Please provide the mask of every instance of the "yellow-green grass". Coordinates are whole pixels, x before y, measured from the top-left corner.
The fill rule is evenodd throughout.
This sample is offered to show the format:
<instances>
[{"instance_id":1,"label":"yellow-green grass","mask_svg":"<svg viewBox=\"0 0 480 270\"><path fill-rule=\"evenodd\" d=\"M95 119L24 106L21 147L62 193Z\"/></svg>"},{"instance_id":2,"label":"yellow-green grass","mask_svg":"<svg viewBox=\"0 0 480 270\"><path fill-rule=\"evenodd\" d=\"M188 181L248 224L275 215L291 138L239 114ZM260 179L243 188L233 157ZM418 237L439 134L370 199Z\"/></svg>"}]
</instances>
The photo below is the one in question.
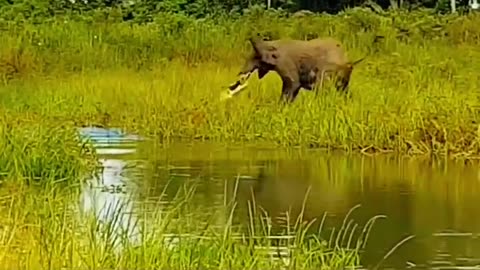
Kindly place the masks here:
<instances>
[{"instance_id":1,"label":"yellow-green grass","mask_svg":"<svg viewBox=\"0 0 480 270\"><path fill-rule=\"evenodd\" d=\"M136 223L133 218L125 228L136 225L142 235L139 242L129 242L128 237L114 228L122 222L124 208L114 210L111 221L102 221L89 214L81 214L75 205L78 201L78 193L73 192L53 186L47 190L39 191L26 186L15 186L15 188L3 189L1 200L2 206L0 259L6 268L23 269L35 268L50 269L66 268L111 269L140 268L145 269L217 269L234 268L249 269L253 268L274 269L281 267L295 267L301 269L333 269L358 266L360 254L368 240L371 228L377 218L372 219L365 224L357 224L347 216L343 225L329 235L320 226L319 231L324 233L322 237L318 234L305 234L312 224L309 220L302 220L302 216L293 217L292 222L280 231L283 237L273 233L268 213L262 213L259 208L252 207L246 226L239 226L232 223L232 215L237 206L229 203L210 214L195 208L190 199L195 189L187 189L185 194L181 191L168 209L163 203L147 209L142 207L134 215L140 220ZM291 247L290 256L283 255L284 260L274 260L260 247L271 248L275 254L276 242L270 239L280 239L280 245ZM172 245L170 235L180 237L180 241Z\"/></svg>"},{"instance_id":2,"label":"yellow-green grass","mask_svg":"<svg viewBox=\"0 0 480 270\"><path fill-rule=\"evenodd\" d=\"M90 145L86 141L81 141L76 131L75 127L66 123L44 120L39 121L25 113L21 115L16 115L2 110L2 115L0 119L0 181L14 180L41 181L50 181L62 182L66 180L79 180L89 174L95 166L95 154Z\"/></svg>"},{"instance_id":3,"label":"yellow-green grass","mask_svg":"<svg viewBox=\"0 0 480 270\"><path fill-rule=\"evenodd\" d=\"M350 150L360 150L370 147L377 150L391 150L407 154L426 153L475 155L479 154L478 141L478 75L474 73L474 62L461 64L480 55L469 48L455 49L439 46L434 49L409 46L405 45L400 51L400 56L390 55L370 57L366 63L356 69L351 82L352 98L346 99L333 91L323 91L316 97L312 92L302 91L297 100L288 107L278 106L281 83L276 74L271 74L262 81L252 77L248 90L225 102L219 100L221 92L227 90L223 87L233 80L237 65L233 63L230 69L211 63L201 64L197 67L188 67L173 62L166 68L140 72L131 70L93 71L50 80L36 78L4 87L3 101L8 112L34 114L38 121L68 121L80 125L97 124L122 127L130 131L162 139L205 139L228 143L239 142L266 142L284 145L317 146Z\"/></svg>"},{"instance_id":4,"label":"yellow-green grass","mask_svg":"<svg viewBox=\"0 0 480 270\"><path fill-rule=\"evenodd\" d=\"M25 23L20 26L6 23L0 39L2 46L0 54L3 83L0 94L4 112L20 119L34 119L39 126L45 122L75 126L94 124L119 127L166 142L173 140L208 140L224 143L267 143L291 146L322 147L352 151L391 151L403 154L443 154L455 157L474 157L480 153L478 145L478 64L473 60L480 56L476 43L480 36L476 23L480 21L479 15L437 17L424 12L377 14L361 10L351 10L342 15L299 18L282 18L269 14L250 15L233 20L225 19L200 21L173 15L161 17L163 21L145 25L129 25L125 23L99 22L90 24L64 19L55 22L36 25ZM256 32L267 33L274 38L284 37L303 38L328 35L339 38L345 45L352 59L368 55L365 61L357 66L352 77L350 88L353 95L348 99L328 88L315 97L312 92L302 91L297 100L289 106L283 107L278 104L281 82L274 72L260 82L254 75L246 91L226 102L220 101L220 94L232 82L249 48L246 39ZM375 35L385 36L380 42L372 43Z\"/></svg>"}]
</instances>

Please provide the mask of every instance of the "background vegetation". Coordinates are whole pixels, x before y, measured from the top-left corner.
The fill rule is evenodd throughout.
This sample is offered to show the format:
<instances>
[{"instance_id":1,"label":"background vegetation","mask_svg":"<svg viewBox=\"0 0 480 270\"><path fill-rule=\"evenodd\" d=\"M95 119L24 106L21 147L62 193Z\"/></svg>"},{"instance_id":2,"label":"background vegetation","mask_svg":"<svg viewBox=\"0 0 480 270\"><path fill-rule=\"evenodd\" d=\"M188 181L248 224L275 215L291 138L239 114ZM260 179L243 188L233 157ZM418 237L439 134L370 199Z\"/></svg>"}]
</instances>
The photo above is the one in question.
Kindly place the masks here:
<instances>
[{"instance_id":1,"label":"background vegetation","mask_svg":"<svg viewBox=\"0 0 480 270\"><path fill-rule=\"evenodd\" d=\"M139 22L152 21L159 12L179 13L197 18L202 17L209 17L221 15L241 15L247 13L253 8L262 8L268 5L272 8L290 12L301 10L308 10L316 12L337 13L345 9L361 6L377 9L398 8L410 10L420 8L429 8L439 12L448 12L450 8L450 0L342 0L336 1L318 0L159 0L80 0L35 0L31 1L21 0L1 0L0 5L0 11L4 19L35 18L42 19L59 15L88 13L97 15L115 9L119 17L126 21L133 20ZM460 11L464 12L468 10L468 0L457 0L456 3Z\"/></svg>"}]
</instances>

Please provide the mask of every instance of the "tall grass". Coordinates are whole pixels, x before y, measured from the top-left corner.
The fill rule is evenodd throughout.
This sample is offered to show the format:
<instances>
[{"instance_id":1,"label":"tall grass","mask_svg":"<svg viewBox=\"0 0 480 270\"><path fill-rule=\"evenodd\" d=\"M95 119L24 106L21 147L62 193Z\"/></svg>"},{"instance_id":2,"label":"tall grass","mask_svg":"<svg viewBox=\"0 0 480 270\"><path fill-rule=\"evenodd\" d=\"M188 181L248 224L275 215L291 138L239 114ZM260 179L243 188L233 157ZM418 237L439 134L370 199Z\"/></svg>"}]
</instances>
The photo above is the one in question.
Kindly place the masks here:
<instances>
[{"instance_id":1,"label":"tall grass","mask_svg":"<svg viewBox=\"0 0 480 270\"><path fill-rule=\"evenodd\" d=\"M379 14L356 8L336 16L323 15L294 18L267 12L252 13L236 19L222 18L200 20L169 14L159 15L154 23L143 25L105 21L82 22L62 18L43 24L4 24L4 31L0 38L4 86L1 90L2 102L7 111L19 114L35 112L41 119L55 119L59 121L72 121L77 125L117 126L168 142L172 140L211 140L224 143L261 142L290 146L322 147L352 151L392 151L404 154L438 154L453 157L476 157L480 152L478 136L478 65L472 60L480 56L475 44L480 40L479 16L431 15L428 11L406 12L401 11ZM276 104L280 94L280 79L273 73L261 81L254 77L246 93L226 102L219 101L220 93L233 81L244 56L250 49L246 39L255 33L274 38L286 37L305 38L328 35L341 39L353 60L368 54L368 59L355 69L351 83L352 99L345 99L331 89L323 90L317 98L311 92L303 91L295 103L284 108ZM377 35L385 37L378 42L373 42Z\"/></svg>"},{"instance_id":2,"label":"tall grass","mask_svg":"<svg viewBox=\"0 0 480 270\"><path fill-rule=\"evenodd\" d=\"M246 227L231 221L236 207L234 200L212 212L200 211L189 201L195 189L180 190L171 205L163 205L161 197L151 208L146 204L139 204L142 210L133 213L133 218L124 222L127 217L125 211L132 211L121 207L111 210L109 219L101 220L91 212L85 213L74 204L78 198L78 194L55 188L38 192L25 187L2 197L2 230L0 240L0 258L7 268L26 269L38 268L47 269L69 268L108 269L127 269L131 268L152 269L212 269L239 268L284 269L288 268L309 269L334 269L359 266L360 252L364 248L375 220L380 217L375 217L363 225L357 224L347 216L342 227L334 230L327 239L321 225L316 233L308 233L311 222L302 219L301 215L296 218L278 234L272 232L269 214L259 212L257 206L252 206ZM131 236L132 231L139 234Z\"/></svg>"},{"instance_id":3,"label":"tall grass","mask_svg":"<svg viewBox=\"0 0 480 270\"><path fill-rule=\"evenodd\" d=\"M77 134L74 126L65 122L39 121L36 117L25 114L21 116L9 114L3 114L0 118L0 163L0 174L1 180L16 180L20 179L30 181L38 182L44 180L52 180L57 182L77 180L81 179L86 173L90 173L96 164L95 159L95 154L88 144L80 141Z\"/></svg>"}]
</instances>

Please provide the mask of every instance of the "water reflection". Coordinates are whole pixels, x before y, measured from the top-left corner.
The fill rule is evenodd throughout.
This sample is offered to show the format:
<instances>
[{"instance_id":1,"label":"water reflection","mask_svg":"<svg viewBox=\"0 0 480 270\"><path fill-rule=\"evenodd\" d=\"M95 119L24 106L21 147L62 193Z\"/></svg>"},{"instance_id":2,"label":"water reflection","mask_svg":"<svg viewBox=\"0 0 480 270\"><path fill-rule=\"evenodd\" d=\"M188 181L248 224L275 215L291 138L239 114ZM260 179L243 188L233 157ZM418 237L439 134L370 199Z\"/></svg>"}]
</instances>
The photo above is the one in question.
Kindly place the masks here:
<instances>
[{"instance_id":1,"label":"water reflection","mask_svg":"<svg viewBox=\"0 0 480 270\"><path fill-rule=\"evenodd\" d=\"M391 156L369 157L326 154L319 151L265 150L251 148L233 149L203 145L189 147L181 146L149 151L150 163L150 177L145 179L145 184L151 186L150 196L154 196L167 178L174 178L178 184L191 182L193 176L200 185L195 204L204 206L204 211L208 211L212 206L223 203L223 194L226 190L229 198L235 197L239 205L234 221L245 225L249 220L247 206L254 196L256 205L274 217L273 221L280 227L285 223L284 212L288 211L294 220L300 212L307 192L308 196L303 213L305 220L321 220L324 214L328 213L326 224L329 228L340 226L346 213L357 204L362 206L351 215L361 225L374 215L386 215L388 219L377 221L369 240L363 262L367 267L375 264L397 243L409 235L416 235L414 239L399 248L384 264L403 269L407 264L432 267L469 266L480 258L480 241L471 237L435 237L435 233L446 231L480 233L480 218L476 210L480 202L480 184L478 180L478 168L473 165L403 159ZM235 195L235 179L240 179ZM442 254L450 254L449 258L438 258ZM328 236L328 229L323 236Z\"/></svg>"},{"instance_id":2,"label":"water reflection","mask_svg":"<svg viewBox=\"0 0 480 270\"><path fill-rule=\"evenodd\" d=\"M137 219L134 213L134 200L135 181L131 181L126 175L126 168L128 164L128 160L125 155L136 152L135 145L130 140L117 136L113 143L107 133L107 130L91 129L84 129L82 135L92 138L98 154L102 157L100 160L102 166L98 177L94 177L85 183L80 198L80 207L84 215L93 213L99 225L99 232L109 231L111 235L107 235L116 252L120 251L121 246L126 244L131 245L138 245L140 240L139 228L137 225ZM106 237L101 232L97 237Z\"/></svg>"},{"instance_id":3,"label":"water reflection","mask_svg":"<svg viewBox=\"0 0 480 270\"><path fill-rule=\"evenodd\" d=\"M120 243L124 244L127 240L129 245L139 244L140 238L136 218L132 213L134 212L133 207L132 193L126 191L125 179L122 175L122 170L126 163L124 161L116 159L101 159L104 168L100 178L94 178L84 186L81 196L81 208L83 213L94 213L100 224L104 224L111 227L111 244L116 247L116 251L119 251Z\"/></svg>"}]
</instances>

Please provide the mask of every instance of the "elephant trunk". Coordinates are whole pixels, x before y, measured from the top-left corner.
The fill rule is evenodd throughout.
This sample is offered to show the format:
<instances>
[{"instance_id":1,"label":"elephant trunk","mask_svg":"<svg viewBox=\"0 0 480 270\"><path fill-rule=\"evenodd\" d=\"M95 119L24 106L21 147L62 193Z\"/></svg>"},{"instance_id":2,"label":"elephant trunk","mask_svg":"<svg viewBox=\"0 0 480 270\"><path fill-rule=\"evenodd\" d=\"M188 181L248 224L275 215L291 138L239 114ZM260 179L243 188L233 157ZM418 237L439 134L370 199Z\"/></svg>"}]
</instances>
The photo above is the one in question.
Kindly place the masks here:
<instances>
[{"instance_id":1,"label":"elephant trunk","mask_svg":"<svg viewBox=\"0 0 480 270\"><path fill-rule=\"evenodd\" d=\"M247 61L240 70L238 74L236 75L240 76L244 76L244 75L253 73L257 68L257 64L251 61Z\"/></svg>"}]
</instances>

